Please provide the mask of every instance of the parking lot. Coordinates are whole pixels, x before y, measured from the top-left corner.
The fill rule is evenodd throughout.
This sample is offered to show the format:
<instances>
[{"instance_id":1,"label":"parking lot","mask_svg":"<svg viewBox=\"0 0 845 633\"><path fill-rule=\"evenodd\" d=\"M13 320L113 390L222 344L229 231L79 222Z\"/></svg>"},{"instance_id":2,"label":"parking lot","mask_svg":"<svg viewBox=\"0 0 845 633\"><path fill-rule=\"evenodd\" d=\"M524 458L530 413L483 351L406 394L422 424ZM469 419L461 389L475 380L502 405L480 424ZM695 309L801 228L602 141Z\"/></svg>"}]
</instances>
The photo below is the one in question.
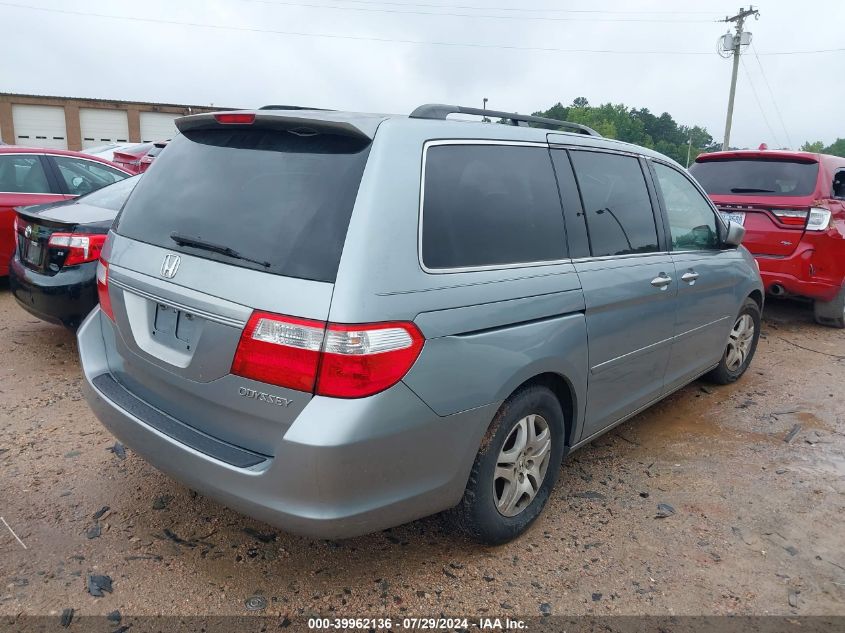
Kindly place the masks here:
<instances>
[{"instance_id":1,"label":"parking lot","mask_svg":"<svg viewBox=\"0 0 845 633\"><path fill-rule=\"evenodd\" d=\"M360 538L334 542L293 537L199 496L154 470L127 448L124 456L82 400L75 338L71 333L39 321L18 308L5 285L0 290L0 513L11 529L0 525L0 614L59 614L68 607L84 614L244 614L254 605L265 613L299 617L310 614L533 616L548 614L845 614L845 553L842 548L842 526L845 519L845 338L841 331L815 325L811 309L801 304L773 301L765 308L763 333L754 363L744 378L728 388L696 382L567 458L549 506L527 535L506 546L485 549L446 531L437 517ZM113 579L113 592L96 599L85 590L88 574L105 574Z\"/></svg>"}]
</instances>

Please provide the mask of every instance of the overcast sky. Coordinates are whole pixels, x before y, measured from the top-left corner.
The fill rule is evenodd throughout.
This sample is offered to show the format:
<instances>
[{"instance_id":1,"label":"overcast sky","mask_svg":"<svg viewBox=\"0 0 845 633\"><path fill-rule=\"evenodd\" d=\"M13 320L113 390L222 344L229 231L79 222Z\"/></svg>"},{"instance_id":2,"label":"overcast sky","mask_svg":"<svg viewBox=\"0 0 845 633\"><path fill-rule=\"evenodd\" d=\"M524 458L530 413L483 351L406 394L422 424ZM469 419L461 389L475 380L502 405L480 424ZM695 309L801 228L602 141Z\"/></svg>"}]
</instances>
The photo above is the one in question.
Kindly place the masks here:
<instances>
[{"instance_id":1,"label":"overcast sky","mask_svg":"<svg viewBox=\"0 0 845 633\"><path fill-rule=\"evenodd\" d=\"M505 0L397 0L147 0L118 2L102 0L0 0L0 91L4 92L243 107L272 103L297 104L348 110L407 113L423 102L478 105L487 96L488 107L529 113L584 95L593 105L609 101L671 114L679 123L704 125L717 141L722 139L732 62L716 55L716 40L728 27L714 21L738 10L739 1L683 2L593 0L509 2ZM749 47L740 66L732 146L798 146L806 140L845 138L845 51L816 54L770 54L844 47L845 1L761 0L760 19L747 22L759 59ZM575 49L619 51L623 53L567 52ZM209 28L176 23L214 25Z\"/></svg>"}]
</instances>

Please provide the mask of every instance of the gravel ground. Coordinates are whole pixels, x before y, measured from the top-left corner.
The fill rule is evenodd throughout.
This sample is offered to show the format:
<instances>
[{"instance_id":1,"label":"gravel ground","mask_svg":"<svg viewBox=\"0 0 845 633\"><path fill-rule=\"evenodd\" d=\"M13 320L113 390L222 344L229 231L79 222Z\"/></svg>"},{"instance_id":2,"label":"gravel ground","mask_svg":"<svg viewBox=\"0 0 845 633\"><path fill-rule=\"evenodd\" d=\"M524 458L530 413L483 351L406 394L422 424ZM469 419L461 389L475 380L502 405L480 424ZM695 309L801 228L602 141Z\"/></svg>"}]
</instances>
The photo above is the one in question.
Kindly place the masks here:
<instances>
[{"instance_id":1,"label":"gravel ground","mask_svg":"<svg viewBox=\"0 0 845 633\"><path fill-rule=\"evenodd\" d=\"M62 329L40 322L18 308L5 286L0 288L0 513L27 549L0 523L0 617L22 614L56 615L71 607L79 614L244 615L249 602L274 615L418 616L457 615L526 617L544 614L752 614L845 615L845 333L816 326L806 305L772 301L765 311L763 335L752 368L738 384L721 388L696 382L569 457L545 513L522 539L502 547L483 548L446 531L437 516L365 537L341 541L318 541L288 535L200 496L154 470L127 448L124 458L109 450L115 441L90 412L79 391L80 375L74 336ZM85 589L89 574L110 575L114 591L95 598ZM675 514L657 519L658 504L670 504Z\"/></svg>"}]
</instances>

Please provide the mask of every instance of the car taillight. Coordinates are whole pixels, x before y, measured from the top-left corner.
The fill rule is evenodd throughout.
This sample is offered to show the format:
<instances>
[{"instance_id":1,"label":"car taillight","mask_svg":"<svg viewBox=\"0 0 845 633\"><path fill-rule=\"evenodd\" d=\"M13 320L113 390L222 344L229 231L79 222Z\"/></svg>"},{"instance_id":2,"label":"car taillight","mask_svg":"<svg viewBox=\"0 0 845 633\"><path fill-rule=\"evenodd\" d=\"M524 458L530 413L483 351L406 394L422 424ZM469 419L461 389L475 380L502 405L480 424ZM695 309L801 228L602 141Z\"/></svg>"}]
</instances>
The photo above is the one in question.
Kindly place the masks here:
<instances>
[{"instance_id":1,"label":"car taillight","mask_svg":"<svg viewBox=\"0 0 845 633\"><path fill-rule=\"evenodd\" d=\"M255 120L255 114L251 113L221 113L213 115L217 122L223 124L253 124Z\"/></svg>"},{"instance_id":2,"label":"car taillight","mask_svg":"<svg viewBox=\"0 0 845 633\"><path fill-rule=\"evenodd\" d=\"M301 391L313 391L319 362L319 357L326 325L320 321L283 317L270 313L254 312L243 332L232 365L231 373L256 380Z\"/></svg>"},{"instance_id":3,"label":"car taillight","mask_svg":"<svg viewBox=\"0 0 845 633\"><path fill-rule=\"evenodd\" d=\"M820 207L815 207L810 209L809 216L806 227L806 231L823 231L828 228L831 218L831 211L828 209Z\"/></svg>"},{"instance_id":4,"label":"car taillight","mask_svg":"<svg viewBox=\"0 0 845 633\"><path fill-rule=\"evenodd\" d=\"M233 363L231 373L275 385L332 397L353 398L369 396L389 388L403 378L416 360L424 344L424 337L413 323L395 322L364 324L331 324L255 311L243 332Z\"/></svg>"},{"instance_id":5,"label":"car taillight","mask_svg":"<svg viewBox=\"0 0 845 633\"><path fill-rule=\"evenodd\" d=\"M98 260L106 239L107 235L94 234L89 235L70 233L53 233L48 240L48 247L59 250L67 251L63 266L69 266Z\"/></svg>"},{"instance_id":6,"label":"car taillight","mask_svg":"<svg viewBox=\"0 0 845 633\"><path fill-rule=\"evenodd\" d=\"M97 290L100 307L103 312L110 320L115 321L108 287L108 262L100 258L97 266L96 279Z\"/></svg>"},{"instance_id":7,"label":"car taillight","mask_svg":"<svg viewBox=\"0 0 845 633\"><path fill-rule=\"evenodd\" d=\"M385 390L403 378L418 357L425 339L414 324L396 322L358 325L329 324L317 382L316 393L320 395L348 398L364 397Z\"/></svg>"},{"instance_id":8,"label":"car taillight","mask_svg":"<svg viewBox=\"0 0 845 633\"><path fill-rule=\"evenodd\" d=\"M799 209L772 209L772 213L776 216L781 223L787 226L804 227L807 221L808 210Z\"/></svg>"}]
</instances>

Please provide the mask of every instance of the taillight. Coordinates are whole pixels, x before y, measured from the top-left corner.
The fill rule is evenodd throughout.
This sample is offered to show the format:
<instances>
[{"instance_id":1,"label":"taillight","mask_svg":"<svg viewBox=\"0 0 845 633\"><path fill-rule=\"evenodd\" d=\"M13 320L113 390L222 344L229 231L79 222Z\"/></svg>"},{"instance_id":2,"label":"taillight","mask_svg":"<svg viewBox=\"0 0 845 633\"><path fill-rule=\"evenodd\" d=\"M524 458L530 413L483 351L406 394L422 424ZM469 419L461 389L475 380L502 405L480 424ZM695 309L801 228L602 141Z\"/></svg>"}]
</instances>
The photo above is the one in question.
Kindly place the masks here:
<instances>
[{"instance_id":1,"label":"taillight","mask_svg":"<svg viewBox=\"0 0 845 633\"><path fill-rule=\"evenodd\" d=\"M103 312L110 320L115 321L108 287L108 262L100 258L97 266L96 279L97 290L100 307Z\"/></svg>"},{"instance_id":2,"label":"taillight","mask_svg":"<svg viewBox=\"0 0 845 633\"><path fill-rule=\"evenodd\" d=\"M231 373L256 380L301 391L313 392L325 327L323 322L281 316L269 313L254 312L244 330L232 365Z\"/></svg>"},{"instance_id":3,"label":"taillight","mask_svg":"<svg viewBox=\"0 0 845 633\"><path fill-rule=\"evenodd\" d=\"M213 115L217 122L223 124L252 124L255 120L255 113L221 113Z\"/></svg>"},{"instance_id":4,"label":"taillight","mask_svg":"<svg viewBox=\"0 0 845 633\"><path fill-rule=\"evenodd\" d=\"M89 235L70 233L54 233L49 237L48 247L59 250L66 250L67 252L64 262L64 267L98 260L107 236L108 235L94 234Z\"/></svg>"},{"instance_id":5,"label":"taillight","mask_svg":"<svg viewBox=\"0 0 845 633\"><path fill-rule=\"evenodd\" d=\"M20 216L16 213L12 228L12 233L15 237L16 242L20 241L20 236L23 231L23 225L21 224L21 220Z\"/></svg>"},{"instance_id":6,"label":"taillight","mask_svg":"<svg viewBox=\"0 0 845 633\"><path fill-rule=\"evenodd\" d=\"M363 397L385 390L402 379L416 360L423 346L424 338L414 324L397 322L359 325L329 324L317 382L316 393L320 395L349 398Z\"/></svg>"},{"instance_id":7,"label":"taillight","mask_svg":"<svg viewBox=\"0 0 845 633\"><path fill-rule=\"evenodd\" d=\"M403 378L416 360L423 346L424 337L413 323L399 322L349 325L331 324L255 311L243 332L232 366L233 374L284 387L334 397L353 398L369 396L389 388Z\"/></svg>"},{"instance_id":8,"label":"taillight","mask_svg":"<svg viewBox=\"0 0 845 633\"><path fill-rule=\"evenodd\" d=\"M772 213L776 216L781 223L787 226L800 227L804 227L807 221L808 210L798 209L772 209Z\"/></svg>"},{"instance_id":9,"label":"taillight","mask_svg":"<svg viewBox=\"0 0 845 633\"><path fill-rule=\"evenodd\" d=\"M829 209L818 207L810 208L809 216L806 227L806 231L823 231L827 229L829 225L831 217L831 212Z\"/></svg>"}]
</instances>

